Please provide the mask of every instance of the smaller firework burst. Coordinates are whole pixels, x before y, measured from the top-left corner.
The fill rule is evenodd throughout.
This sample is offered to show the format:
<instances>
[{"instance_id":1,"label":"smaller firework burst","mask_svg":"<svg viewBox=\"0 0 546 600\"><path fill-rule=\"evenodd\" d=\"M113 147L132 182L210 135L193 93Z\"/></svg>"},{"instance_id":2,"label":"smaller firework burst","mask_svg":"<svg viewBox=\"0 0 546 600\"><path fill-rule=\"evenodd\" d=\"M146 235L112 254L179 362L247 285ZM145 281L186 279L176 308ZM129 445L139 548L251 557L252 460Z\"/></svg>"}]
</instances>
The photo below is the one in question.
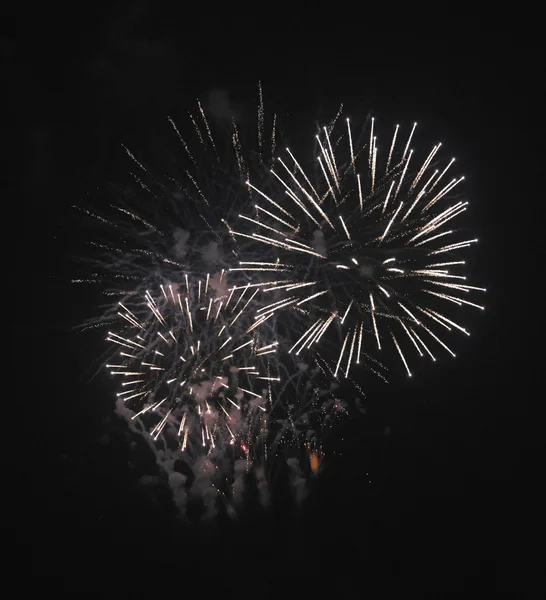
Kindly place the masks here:
<instances>
[{"instance_id":1,"label":"smaller firework burst","mask_svg":"<svg viewBox=\"0 0 546 600\"><path fill-rule=\"evenodd\" d=\"M199 279L185 275L180 285L172 282L160 286L160 292L154 295L148 290L140 303L131 295L131 304L120 303L118 314L126 325L119 332L109 331L107 340L117 346L116 358L106 365L112 376L121 379L121 391L116 395L134 412L133 419L140 418L156 441L161 435L176 443L180 451L197 454L235 445L248 452L258 437L263 435L267 424L266 416L271 394L271 382L279 379L272 373L271 358L277 351L277 342L265 340L264 332L257 333L249 310L259 290L246 285L228 287L226 274L222 272Z\"/></svg>"}]
</instances>

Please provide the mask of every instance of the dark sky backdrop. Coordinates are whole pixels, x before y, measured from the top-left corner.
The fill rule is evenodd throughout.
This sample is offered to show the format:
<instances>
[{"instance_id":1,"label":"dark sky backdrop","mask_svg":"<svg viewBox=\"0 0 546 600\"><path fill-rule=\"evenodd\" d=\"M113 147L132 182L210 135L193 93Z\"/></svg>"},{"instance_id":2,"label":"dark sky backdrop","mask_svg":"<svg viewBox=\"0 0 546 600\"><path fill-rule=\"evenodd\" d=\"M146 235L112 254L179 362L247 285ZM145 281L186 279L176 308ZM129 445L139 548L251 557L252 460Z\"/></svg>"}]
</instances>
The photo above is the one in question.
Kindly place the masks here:
<instances>
[{"instance_id":1,"label":"dark sky backdrop","mask_svg":"<svg viewBox=\"0 0 546 600\"><path fill-rule=\"evenodd\" d=\"M540 433L532 416L537 376L526 366L535 349L523 342L523 318L513 304L513 288L521 285L519 246L524 222L526 143L532 130L531 89L537 61L535 49L513 49L504 34L483 34L471 41L459 30L458 38L395 42L396 35L378 33L350 46L315 42L304 50L286 48L270 33L263 44L215 45L204 35L191 44L179 23L162 19L160 12L143 3L88 15L80 29L43 31L20 45L19 90L34 105L27 115L26 190L43 212L41 236L46 282L42 328L47 328L48 396L39 401L46 419L37 438L42 458L32 465L34 485L31 518L24 518L17 537L35 573L77 581L112 573L133 579L134 590L140 577L178 582L183 590L194 580L202 585L222 572L231 594L262 594L255 582L264 574L263 587L282 581L286 591L334 582L344 590L366 590L371 576L404 586L422 583L432 589L456 589L529 584L540 556L529 550L543 524L540 516ZM88 386L89 365L102 347L66 330L87 314L92 299L68 284L74 247L58 243L65 239L68 207L127 167L118 144L143 145L160 120L214 89L227 89L235 102L254 97L258 78L262 80L266 97L285 104L294 119L313 119L321 104L337 108L339 102L380 112L388 121L418 121L437 134L461 161L471 205L469 224L482 241L475 251L474 273L487 289L485 312L473 318L473 336L462 344L459 358L369 398L370 417L349 426L337 442L342 457L333 459L301 517L284 506L277 515L253 517L226 536L214 535L205 543L174 530L164 499L149 499L138 491L122 438L104 420L112 409L106 385L99 380ZM98 444L107 429L110 442ZM387 440L381 435L387 425L391 432Z\"/></svg>"}]
</instances>

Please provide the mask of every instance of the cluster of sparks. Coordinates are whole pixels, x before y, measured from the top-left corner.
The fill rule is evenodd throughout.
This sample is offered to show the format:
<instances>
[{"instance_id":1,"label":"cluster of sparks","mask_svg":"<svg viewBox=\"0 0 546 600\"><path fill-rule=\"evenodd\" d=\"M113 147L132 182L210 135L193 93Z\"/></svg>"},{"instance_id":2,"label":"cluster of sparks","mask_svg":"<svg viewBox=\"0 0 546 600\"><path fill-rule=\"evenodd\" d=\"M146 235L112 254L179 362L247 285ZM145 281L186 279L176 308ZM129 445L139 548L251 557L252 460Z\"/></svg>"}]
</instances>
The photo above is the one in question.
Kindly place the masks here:
<instances>
[{"instance_id":1,"label":"cluster of sparks","mask_svg":"<svg viewBox=\"0 0 546 600\"><path fill-rule=\"evenodd\" d=\"M101 271L73 282L107 284L106 295L120 297L122 301L105 315L109 324L114 318L123 328L109 331L107 339L116 349L116 360L108 360L106 368L120 383L119 398L144 425L154 440L175 438L178 449L198 455L229 445L241 448L247 455L259 437L266 438L274 404L285 418L276 419L273 437L277 446L302 434L296 425L316 402L314 394L299 399L297 413L288 417L280 396L289 397L293 387L293 374L284 373L282 393L275 389L279 378L274 318L276 310L265 301L275 290L275 282L255 283L238 267L228 271L245 248L240 239L233 249L221 219L245 210L251 196L241 183L258 172L266 172L273 161L278 140L277 115L266 117L261 86L257 116L257 152L243 143L246 139L234 118L228 140L223 129L219 135L200 101L195 112L189 113L190 129L182 133L170 116L168 121L181 145L186 162L178 175L158 178L134 152L122 146L135 167L136 193L129 204L122 194L107 215L76 207L100 226L100 237L109 230L115 236L106 242L92 240L91 245L103 254L97 265ZM218 276L207 275L201 252L212 242L220 244L214 268L223 267L218 286L213 285ZM105 318L89 321L85 328L103 327ZM153 206L162 206L161 220L150 211ZM191 224L191 238L183 238L185 224ZM255 268L260 256L243 264ZM238 283L227 287L227 275ZM202 232L195 226L201 220L206 227ZM222 212L216 209L221 200Z\"/></svg>"},{"instance_id":2,"label":"cluster of sparks","mask_svg":"<svg viewBox=\"0 0 546 600\"><path fill-rule=\"evenodd\" d=\"M147 428L155 441L161 436L189 455L203 455L232 446L248 454L258 439L267 440L274 419L278 421L272 444L277 447L303 435L311 473L319 471L323 455L319 439L308 434L346 411L346 403L335 396L331 383L346 378L362 397L357 366L362 365L384 379L381 351L389 345L410 377L415 354L436 361L438 348L455 357L443 332L470 333L447 308L484 307L468 298L485 289L466 284L463 251L478 241L459 236L453 220L467 210L468 202L453 195L465 177L451 177L455 158L442 164L440 142L418 162L413 146L416 123L403 141L398 124L384 152L379 152L374 118L362 135L355 135L350 120L338 116L316 136L314 160L300 163L290 149L274 160L277 143L276 116L267 135L262 90L259 86L257 134L258 151L253 155L245 152L235 120L228 141L230 167L223 168L224 149L199 102L197 115L190 115L194 142L188 141L169 118L189 161L181 188L197 210L199 217L225 250L223 234L232 248L221 256L222 272L207 274L193 252L173 254L168 248L170 217L159 228L133 210L115 207L131 219L129 260L125 248L101 246L115 258L113 270L134 286L116 309L122 327L107 334L115 349L115 357L105 366L121 382L118 397ZM230 178L238 180L234 202L219 211L214 186ZM297 372L304 359L313 366L303 375ZM148 171L127 148L126 152L142 172ZM217 182L207 170L212 164L216 170ZM144 191L152 189L137 177ZM131 246L133 238L145 246ZM153 259L154 268L145 267Z\"/></svg>"},{"instance_id":3,"label":"cluster of sparks","mask_svg":"<svg viewBox=\"0 0 546 600\"><path fill-rule=\"evenodd\" d=\"M127 325L121 333L109 332L107 340L116 346L116 361L106 365L112 375L122 379L122 391L116 395L134 411L133 419L149 417L150 433L155 440L169 428L178 441L179 450L185 451L195 441L208 452L227 444L237 445L246 453L257 435L262 435L267 425L267 411L271 401L271 383L279 379L271 374L269 357L277 352L277 342L263 342L253 322L248 326L248 317L258 290L252 290L249 285L228 287L226 272L195 281L186 274L180 284L161 285L159 294L146 293L141 306L131 309L120 302L118 314Z\"/></svg>"},{"instance_id":4,"label":"cluster of sparks","mask_svg":"<svg viewBox=\"0 0 546 600\"><path fill-rule=\"evenodd\" d=\"M242 210L250 200L247 190L239 184L258 171L263 172L272 164L277 142L277 115L266 118L260 85L255 138L250 148L245 144L248 133L232 117L230 133L226 136L225 123L221 122L218 131L201 102L197 101L197 110L188 113L190 127L181 132L172 118L167 116L168 124L177 139L182 152L176 155L174 172L163 171L172 160L163 160L157 169L150 166L134 151L121 145L132 164L128 186L109 186L108 194L115 200L99 212L95 207L73 206L85 216L85 225L89 222L98 227L88 244L92 247L94 273L73 279L74 283L92 283L104 286L106 295L142 294L147 288L157 288L162 280L175 280L185 271L204 274L213 268L229 267L232 250L222 245L230 240L222 234L221 215L230 215Z\"/></svg>"},{"instance_id":5,"label":"cluster of sparks","mask_svg":"<svg viewBox=\"0 0 546 600\"><path fill-rule=\"evenodd\" d=\"M396 350L407 372L411 376L407 347L418 355L436 360L434 343L452 356L456 355L439 335L437 328L469 334L465 327L445 313L444 306L468 306L480 309L485 307L468 299L469 293L486 290L467 284L459 254L479 240L458 237L452 221L467 210L468 201L453 199L453 192L465 178L448 175L456 159L442 166L438 159L442 144L438 142L418 166L412 144L416 127L415 123L404 143L399 143L399 128L397 124L383 161L378 149L374 118L370 120L370 134L362 143L356 144L349 118L340 126L339 115L316 136L316 159L310 168L304 168L287 147L286 156L277 158L278 167L271 170L270 191L247 180L248 187L254 194L253 213L239 215L241 227L225 223L234 239L246 239L261 245L268 260L241 263L234 268L261 278L260 285L268 291L280 292L262 311L299 311L308 317L299 338L288 348L291 353L320 348L322 337L337 326L339 345L334 377L348 377L351 366L360 364L366 347L378 350L390 342ZM274 274L274 280L263 281L263 273Z\"/></svg>"},{"instance_id":6,"label":"cluster of sparks","mask_svg":"<svg viewBox=\"0 0 546 600\"><path fill-rule=\"evenodd\" d=\"M189 119L192 125L191 129L195 145L183 136L172 119L168 119L179 140L190 163L190 168L186 169L185 173L190 183L190 189L197 193L197 198L207 206L214 204L214 199L209 198L207 193L200 184L200 180L207 182L210 174L203 171L203 163L218 165L224 168L232 162L240 180L247 180L256 167L262 167L271 163L276 152L278 137L277 114L273 113L270 126L266 128L266 117L262 86L258 83L258 101L256 131L257 153L244 146L242 140L243 136L235 118L231 118L231 133L229 137L228 147L222 150L224 139L218 140L213 133L214 129L207 117L206 112L199 101L197 114L188 113Z\"/></svg>"}]
</instances>

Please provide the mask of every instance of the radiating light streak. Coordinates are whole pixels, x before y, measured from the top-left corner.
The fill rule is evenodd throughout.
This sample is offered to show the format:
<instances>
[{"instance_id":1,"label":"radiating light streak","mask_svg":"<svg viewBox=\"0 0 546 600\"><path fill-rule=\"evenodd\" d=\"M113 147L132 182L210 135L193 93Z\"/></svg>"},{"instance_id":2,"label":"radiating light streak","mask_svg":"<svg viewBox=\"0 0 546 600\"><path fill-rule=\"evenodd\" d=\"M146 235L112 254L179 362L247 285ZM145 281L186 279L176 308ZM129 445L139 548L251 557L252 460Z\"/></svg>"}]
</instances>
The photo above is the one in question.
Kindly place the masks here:
<instances>
[{"instance_id":1,"label":"radiating light streak","mask_svg":"<svg viewBox=\"0 0 546 600\"><path fill-rule=\"evenodd\" d=\"M350 241L351 237L343 219L342 216L339 216L339 218L342 224L344 230L348 239L349 239Z\"/></svg>"},{"instance_id":2,"label":"radiating light streak","mask_svg":"<svg viewBox=\"0 0 546 600\"><path fill-rule=\"evenodd\" d=\"M395 145L398 132L399 128L399 124L397 124L394 132L390 148L387 162L386 167L386 172L388 171L390 164Z\"/></svg>"},{"instance_id":3,"label":"radiating light streak","mask_svg":"<svg viewBox=\"0 0 546 600\"><path fill-rule=\"evenodd\" d=\"M304 333L290 349L288 352L289 354L293 352L300 344L301 341L302 346L304 346L308 337L312 334L316 327L322 325L322 320L319 319L308 328Z\"/></svg>"},{"instance_id":4,"label":"radiating light streak","mask_svg":"<svg viewBox=\"0 0 546 600\"><path fill-rule=\"evenodd\" d=\"M391 183L389 190L385 198L385 200L382 206L382 213L383 215L387 207L390 197L391 193L395 183L394 179Z\"/></svg>"},{"instance_id":5,"label":"radiating light streak","mask_svg":"<svg viewBox=\"0 0 546 600\"><path fill-rule=\"evenodd\" d=\"M348 376L352 360L356 337L357 332L357 328L354 328L352 341L350 349L349 356L347 363L347 367L345 373L345 374L346 379Z\"/></svg>"},{"instance_id":6,"label":"radiating light streak","mask_svg":"<svg viewBox=\"0 0 546 600\"><path fill-rule=\"evenodd\" d=\"M413 320L416 324L420 324L420 322L410 310L401 303L399 301L398 304Z\"/></svg>"},{"instance_id":7,"label":"radiating light streak","mask_svg":"<svg viewBox=\"0 0 546 600\"><path fill-rule=\"evenodd\" d=\"M375 316L375 312L372 310L371 314L372 318L373 326L376 339L377 343L378 349L381 350L381 347L379 335L376 322Z\"/></svg>"},{"instance_id":8,"label":"radiating light streak","mask_svg":"<svg viewBox=\"0 0 546 600\"><path fill-rule=\"evenodd\" d=\"M383 234L380 238L380 241L383 241L387 235L389 231L399 212L403 205L402 201L398 208L389 222Z\"/></svg>"},{"instance_id":9,"label":"radiating light streak","mask_svg":"<svg viewBox=\"0 0 546 600\"><path fill-rule=\"evenodd\" d=\"M397 341L395 336L392 333L392 338L402 360L407 372L409 377L412 377L412 373L409 369L407 362Z\"/></svg>"},{"instance_id":10,"label":"radiating light streak","mask_svg":"<svg viewBox=\"0 0 546 600\"><path fill-rule=\"evenodd\" d=\"M454 357L456 356L451 349L434 334L430 329L423 325L421 326L441 345Z\"/></svg>"},{"instance_id":11,"label":"radiating light streak","mask_svg":"<svg viewBox=\"0 0 546 600\"><path fill-rule=\"evenodd\" d=\"M352 299L348 306L344 315L341 320L342 325L343 324L353 304L353 300Z\"/></svg>"},{"instance_id":12,"label":"radiating light streak","mask_svg":"<svg viewBox=\"0 0 546 600\"><path fill-rule=\"evenodd\" d=\"M328 292L328 290L323 290L303 299L297 303L298 306L311 300Z\"/></svg>"},{"instance_id":13,"label":"radiating light streak","mask_svg":"<svg viewBox=\"0 0 546 600\"><path fill-rule=\"evenodd\" d=\"M415 340L412 334L408 328L402 320L400 318L399 322L402 327L406 333L409 339L411 340L418 352L422 358L423 354L419 346Z\"/></svg>"}]
</instances>

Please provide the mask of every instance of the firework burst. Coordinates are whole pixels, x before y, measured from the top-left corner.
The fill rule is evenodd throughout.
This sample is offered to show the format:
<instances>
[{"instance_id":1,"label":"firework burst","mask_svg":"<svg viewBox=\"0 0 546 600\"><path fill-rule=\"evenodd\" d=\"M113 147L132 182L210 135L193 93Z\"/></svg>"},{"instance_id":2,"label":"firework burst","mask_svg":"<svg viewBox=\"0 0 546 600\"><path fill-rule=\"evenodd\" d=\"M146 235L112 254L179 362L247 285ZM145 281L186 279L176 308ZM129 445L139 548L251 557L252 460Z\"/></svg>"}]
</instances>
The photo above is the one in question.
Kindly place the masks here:
<instances>
[{"instance_id":1,"label":"firework burst","mask_svg":"<svg viewBox=\"0 0 546 600\"><path fill-rule=\"evenodd\" d=\"M124 156L128 157L129 180L122 184L111 184L101 192L100 210L93 206L75 206L80 219L72 228L83 233L93 251L84 253L84 275L73 279L74 283L99 284L106 295L124 298L128 294L141 296L149 289L157 289L165 280L176 281L182 271L198 275L230 268L245 245L244 240L233 241L222 224L223 220L245 211L252 194L240 183L251 177L261 177L271 167L278 137L276 115L266 116L261 85L258 85L258 107L253 117L246 114L237 118L207 112L207 103L198 102L179 124L168 116L165 123L169 132L164 143L170 147L173 142L177 145L167 153L164 147L160 153L163 159L145 159L135 150L122 145ZM86 325L98 326L104 320L102 315Z\"/></svg>"},{"instance_id":2,"label":"firework burst","mask_svg":"<svg viewBox=\"0 0 546 600\"><path fill-rule=\"evenodd\" d=\"M416 123L404 139L398 125L384 151L379 151L374 118L360 138L355 137L349 119L343 121L339 116L316 135L315 160L309 164L300 162L289 148L278 159L267 183L246 182L254 194L253 211L242 218L237 226L228 225L231 236L262 245L263 264L241 262L237 268L258 276L266 269L272 271L274 282L261 282L268 291L276 293L264 309L305 318L289 319L290 353L324 350L328 340L337 339L334 377L348 377L351 367L370 360L369 352L391 345L410 377L410 352L436 360L437 349L456 356L440 334L446 331L470 334L457 317L450 315L447 308L484 308L468 297L484 289L466 284L464 251L477 241L462 234L454 227L455 219L466 211L468 202L453 195L465 177L451 177L455 159L441 162L441 143L437 144L419 160L413 145Z\"/></svg>"},{"instance_id":3,"label":"firework burst","mask_svg":"<svg viewBox=\"0 0 546 600\"><path fill-rule=\"evenodd\" d=\"M435 359L439 350L454 355L442 333L470 333L448 309L483 308L472 296L482 289L466 284L464 251L478 240L463 237L453 225L469 203L454 196L464 178L451 176L454 160L442 161L441 143L418 159L419 150L413 148L415 125L403 136L398 126L381 152L373 118L359 137L341 113L315 137L314 160L304 161L288 148L274 161L278 141L277 120L266 117L261 86L254 119L211 116L199 101L184 127L166 119L179 151L172 172L151 167L136 152L123 147L131 166L131 186L113 189L113 201L105 210L81 209L98 226L91 235L93 274L76 281L98 283L110 299L105 312L85 325L110 328L107 338L114 352L106 367L118 385L117 410L144 436L167 474L182 509L189 486L202 498L241 498L243 476L251 467L269 485L278 464L297 464L297 482L319 471L323 457L323 442L334 425L358 409L364 394L356 381L359 363L385 380L385 366L394 356L410 375L415 355ZM196 479L190 485L174 465L184 461Z\"/></svg>"},{"instance_id":4,"label":"firework burst","mask_svg":"<svg viewBox=\"0 0 546 600\"><path fill-rule=\"evenodd\" d=\"M217 275L195 280L185 275L180 284L171 283L160 286L160 293L153 295L148 290L140 303L133 296L131 307L120 302L118 314L125 326L117 332L110 330L107 339L117 348L114 360L106 365L112 376L121 380L118 396L134 414L132 419L142 419L155 441L162 436L181 451L193 454L207 454L234 444L248 454L256 438L266 433L268 409L271 403L271 382L279 379L271 373L271 357L276 353L277 341L265 341L263 332L258 332L248 315L258 290L253 291L247 286L228 286L225 272Z\"/></svg>"},{"instance_id":5,"label":"firework burst","mask_svg":"<svg viewBox=\"0 0 546 600\"><path fill-rule=\"evenodd\" d=\"M258 109L252 118L247 112L234 119L207 110L207 103L198 103L187 119L166 118L170 137L178 146L170 153L163 147L157 157L122 146L130 169L128 182L109 186L96 206L77 207L80 220L74 227L93 249L82 253L85 267L82 277L72 279L77 284L95 284L107 298L97 317L87 320L79 329L98 328L108 330L109 351L116 351L104 364L118 386L116 412L127 420L130 430L145 439L160 469L167 474L177 506L184 512L188 493L202 500L218 493L229 503L241 497L245 475L252 471L263 484L268 454L268 428L278 375L276 367L277 345L273 322L266 310L260 313L261 291L244 272L228 273L245 243L234 243L220 220L243 212L251 196L242 181L269 171L277 137L276 117L265 116L260 85ZM175 465L185 463L185 476Z\"/></svg>"}]
</instances>

